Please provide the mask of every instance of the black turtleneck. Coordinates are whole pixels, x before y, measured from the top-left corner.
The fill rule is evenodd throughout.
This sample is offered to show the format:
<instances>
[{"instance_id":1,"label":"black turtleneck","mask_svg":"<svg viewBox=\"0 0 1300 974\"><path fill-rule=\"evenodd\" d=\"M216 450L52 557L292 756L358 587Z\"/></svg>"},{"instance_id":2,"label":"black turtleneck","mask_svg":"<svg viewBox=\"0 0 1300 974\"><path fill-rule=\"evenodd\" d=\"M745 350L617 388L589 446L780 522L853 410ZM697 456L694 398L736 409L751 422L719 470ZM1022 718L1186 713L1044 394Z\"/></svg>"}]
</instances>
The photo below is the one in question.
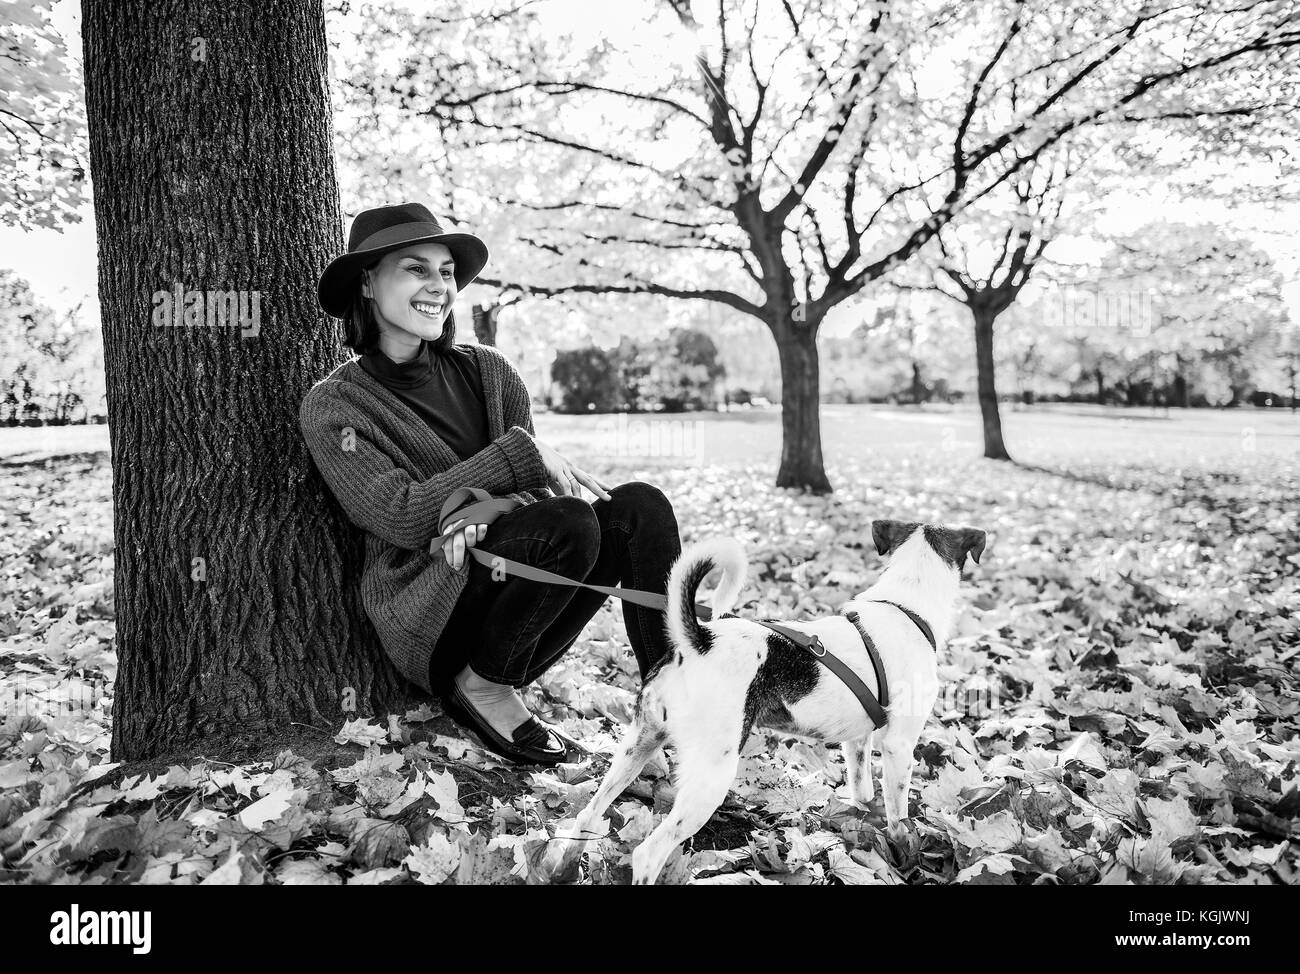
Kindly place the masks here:
<instances>
[{"instance_id":1,"label":"black turtleneck","mask_svg":"<svg viewBox=\"0 0 1300 974\"><path fill-rule=\"evenodd\" d=\"M482 381L472 352L462 346L454 345L441 354L433 354L429 341L422 341L418 355L408 362L396 363L379 349L360 357L361 367L414 410L429 426L463 460L485 449L490 443Z\"/></svg>"}]
</instances>

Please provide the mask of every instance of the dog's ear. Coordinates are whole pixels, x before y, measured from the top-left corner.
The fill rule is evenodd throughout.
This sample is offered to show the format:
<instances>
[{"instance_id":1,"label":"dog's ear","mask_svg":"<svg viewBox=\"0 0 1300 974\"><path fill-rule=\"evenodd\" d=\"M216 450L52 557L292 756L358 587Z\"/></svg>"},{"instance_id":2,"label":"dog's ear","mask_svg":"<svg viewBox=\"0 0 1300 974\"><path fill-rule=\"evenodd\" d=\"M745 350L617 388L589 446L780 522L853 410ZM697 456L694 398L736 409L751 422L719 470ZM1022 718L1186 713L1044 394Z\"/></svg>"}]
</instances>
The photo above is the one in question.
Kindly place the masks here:
<instances>
[{"instance_id":1,"label":"dog's ear","mask_svg":"<svg viewBox=\"0 0 1300 974\"><path fill-rule=\"evenodd\" d=\"M885 555L907 539L917 524L886 519L873 521L871 527L873 540L879 555Z\"/></svg>"},{"instance_id":2,"label":"dog's ear","mask_svg":"<svg viewBox=\"0 0 1300 974\"><path fill-rule=\"evenodd\" d=\"M964 568L965 558L968 554L977 565L986 547L986 533L981 530L970 528L962 528L956 532L959 544L958 569Z\"/></svg>"}]
</instances>

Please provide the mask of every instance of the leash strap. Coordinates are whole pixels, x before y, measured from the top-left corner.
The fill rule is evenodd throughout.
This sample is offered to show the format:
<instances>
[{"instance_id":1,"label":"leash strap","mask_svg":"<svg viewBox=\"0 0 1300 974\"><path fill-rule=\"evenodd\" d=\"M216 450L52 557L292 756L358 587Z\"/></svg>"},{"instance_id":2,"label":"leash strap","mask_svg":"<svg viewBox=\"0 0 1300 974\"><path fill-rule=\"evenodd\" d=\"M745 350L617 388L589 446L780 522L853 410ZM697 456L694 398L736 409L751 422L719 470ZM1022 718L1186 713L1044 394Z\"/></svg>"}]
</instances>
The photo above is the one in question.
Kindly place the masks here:
<instances>
[{"instance_id":1,"label":"leash strap","mask_svg":"<svg viewBox=\"0 0 1300 974\"><path fill-rule=\"evenodd\" d=\"M480 488L462 487L449 494L440 511L439 534L430 540L429 553L436 556L441 543L449 536L463 529L464 524L451 528L452 523L491 524L500 515L524 506L522 502L509 498L496 498ZM633 589L588 584L472 546L465 550L485 567L530 580L590 589L659 611L667 611L666 595ZM807 650L849 687L877 728L883 726L886 720L882 705L852 669L823 646L818 636L801 632L779 624L752 620ZM888 691L879 655L869 637L858 627L870 653L884 705L888 706ZM712 619L711 606L695 602L696 615L705 622ZM917 616L918 625L924 625Z\"/></svg>"},{"instance_id":2,"label":"leash strap","mask_svg":"<svg viewBox=\"0 0 1300 974\"><path fill-rule=\"evenodd\" d=\"M464 524L453 529L449 525L460 520L474 524L490 524L500 515L525 505L521 502L510 498L495 498L479 488L462 487L453 492L444 503L440 513L439 532L430 542L429 553L436 556L444 539L464 528ZM666 595L633 589L588 584L496 554L475 546L465 550L488 569L500 569L511 575L535 581L585 588L611 595L651 609L667 611ZM705 620L711 618L710 606L696 603L696 612Z\"/></svg>"}]
</instances>

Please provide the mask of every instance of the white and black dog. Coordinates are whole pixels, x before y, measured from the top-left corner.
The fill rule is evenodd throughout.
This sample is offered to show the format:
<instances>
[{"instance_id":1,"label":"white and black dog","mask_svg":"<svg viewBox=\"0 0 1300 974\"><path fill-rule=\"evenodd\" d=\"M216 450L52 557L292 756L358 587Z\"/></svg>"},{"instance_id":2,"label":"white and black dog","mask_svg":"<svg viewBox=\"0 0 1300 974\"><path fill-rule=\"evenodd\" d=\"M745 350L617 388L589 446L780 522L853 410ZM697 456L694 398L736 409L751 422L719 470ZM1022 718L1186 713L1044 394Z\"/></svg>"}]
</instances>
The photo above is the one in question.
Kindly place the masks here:
<instances>
[{"instance_id":1,"label":"white and black dog","mask_svg":"<svg viewBox=\"0 0 1300 974\"><path fill-rule=\"evenodd\" d=\"M740 752L754 724L829 742L842 742L852 802L862 808L875 797L870 765L874 725L850 687L806 649L753 621L723 614L737 603L747 566L741 545L730 538L711 538L689 545L673 565L668 582L667 631L674 650L649 674L639 694L633 720L601 786L570 828L557 835L546 857L553 874L563 866L610 804L634 781L649 758L664 744L674 745L677 793L672 809L632 855L633 883L653 884L672 850L704 825L725 798L737 772ZM906 816L914 749L939 693L936 653L953 630L960 573L968 554L978 563L986 542L985 532L879 519L871 524L876 551L890 558L877 583L847 602L836 617L782 625L815 636L879 696L881 692L865 639L873 641L884 669L890 702L880 743L883 771L883 799L888 827L896 836ZM694 610L698 586L716 566L723 570L712 600L712 622L700 623ZM921 627L930 628L935 648Z\"/></svg>"}]
</instances>

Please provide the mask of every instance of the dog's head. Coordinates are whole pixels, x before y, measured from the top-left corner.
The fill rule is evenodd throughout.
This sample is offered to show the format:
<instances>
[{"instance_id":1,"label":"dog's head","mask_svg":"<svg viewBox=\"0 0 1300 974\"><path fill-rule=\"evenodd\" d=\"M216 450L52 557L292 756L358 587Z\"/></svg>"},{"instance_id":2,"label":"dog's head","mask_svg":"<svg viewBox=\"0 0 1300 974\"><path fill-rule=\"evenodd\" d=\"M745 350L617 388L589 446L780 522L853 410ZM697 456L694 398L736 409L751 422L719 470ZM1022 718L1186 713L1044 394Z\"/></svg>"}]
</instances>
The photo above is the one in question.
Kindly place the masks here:
<instances>
[{"instance_id":1,"label":"dog's head","mask_svg":"<svg viewBox=\"0 0 1300 974\"><path fill-rule=\"evenodd\" d=\"M945 565L954 569L960 574L968 554L978 564L986 546L986 532L972 528L951 528L943 526L893 520L874 520L872 524L872 536L879 555L892 555L911 542L910 549L919 557L936 556Z\"/></svg>"}]
</instances>

